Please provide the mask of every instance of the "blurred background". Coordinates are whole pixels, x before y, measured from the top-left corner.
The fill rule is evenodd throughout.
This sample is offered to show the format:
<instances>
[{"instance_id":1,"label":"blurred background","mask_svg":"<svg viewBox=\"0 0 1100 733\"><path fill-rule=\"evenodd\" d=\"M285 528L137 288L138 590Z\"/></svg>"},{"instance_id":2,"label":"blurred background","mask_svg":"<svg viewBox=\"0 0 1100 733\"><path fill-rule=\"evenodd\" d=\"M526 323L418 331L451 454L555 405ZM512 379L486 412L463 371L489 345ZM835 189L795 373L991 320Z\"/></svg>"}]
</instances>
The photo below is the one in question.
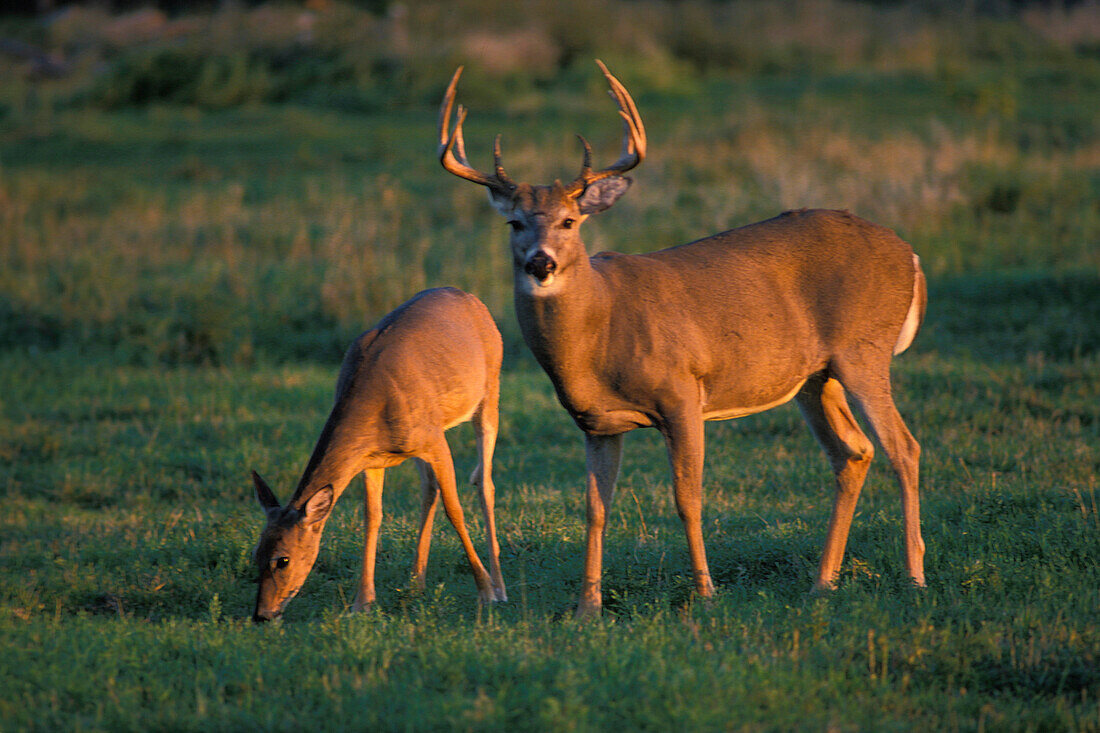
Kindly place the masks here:
<instances>
[{"instance_id":1,"label":"blurred background","mask_svg":"<svg viewBox=\"0 0 1100 733\"><path fill-rule=\"evenodd\" d=\"M486 204L484 192L445 173L438 164L436 122L441 94L456 65L466 65L458 100L471 108L465 134L473 165L487 167L493 134L503 132L506 165L513 177L534 182L573 177L581 161L575 133L586 134L606 161L617 155L620 127L593 59L602 58L633 93L649 130L650 156L633 174L636 185L616 207L585 226L589 248L642 251L673 245L803 206L844 208L895 229L921 253L933 288L932 343L945 349L1001 349L1006 359L1054 349L1088 354L1100 348L1095 316L1100 284L1100 3L642 0L502 0L418 2L109 2L70 4L45 0L9 0L0 18L0 348L76 348L114 363L227 365L307 359L337 361L349 339L422 287L454 283L485 299L504 329L512 355L523 355L514 324L505 226ZM1001 320L999 343L984 343L977 322Z\"/></svg>"}]
</instances>

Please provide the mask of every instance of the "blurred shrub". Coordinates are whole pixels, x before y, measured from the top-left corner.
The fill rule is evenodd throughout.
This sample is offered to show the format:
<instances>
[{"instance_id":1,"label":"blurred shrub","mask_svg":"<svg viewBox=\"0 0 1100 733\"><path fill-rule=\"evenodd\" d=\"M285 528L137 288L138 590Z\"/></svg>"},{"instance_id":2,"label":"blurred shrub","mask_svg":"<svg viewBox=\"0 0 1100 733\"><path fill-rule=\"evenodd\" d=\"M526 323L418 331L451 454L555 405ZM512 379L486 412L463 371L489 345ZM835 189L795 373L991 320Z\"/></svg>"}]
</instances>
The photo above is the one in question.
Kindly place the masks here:
<instances>
[{"instance_id":1,"label":"blurred shrub","mask_svg":"<svg viewBox=\"0 0 1100 733\"><path fill-rule=\"evenodd\" d=\"M63 324L52 314L35 311L25 304L14 301L5 296L0 296L0 347L45 348L54 348L61 343L65 329Z\"/></svg>"},{"instance_id":2,"label":"blurred shrub","mask_svg":"<svg viewBox=\"0 0 1100 733\"><path fill-rule=\"evenodd\" d=\"M260 102L291 102L357 109L392 108L434 102L447 71L461 62L470 66L470 77L483 77L486 94L511 97L598 57L636 65L661 92L690 87L700 74L811 74L870 69L940 74L945 67L968 69L977 64L1008 69L1028 58L1065 62L1068 53L1086 56L1100 46L1100 5L1088 2L1071 10L1029 8L1022 16L992 16L949 6L817 0L711 2L704 0L480 0L353 3L329 0L298 5L267 3L249 7L224 2L214 11L168 16L158 10L142 9L114 15L98 7L73 6L49 18L44 41L50 51L66 59L83 92L74 100L112 108L165 102L215 108ZM958 90L963 102L997 113L1013 102L991 88L971 89ZM27 38L43 36L40 29L26 32Z\"/></svg>"},{"instance_id":3,"label":"blurred shrub","mask_svg":"<svg viewBox=\"0 0 1100 733\"><path fill-rule=\"evenodd\" d=\"M296 99L309 99L312 92L319 88L335 90L351 78L352 70L330 55L322 53L251 52L240 51L209 56L173 48L138 51L124 55L94 82L87 94L88 99L98 105L110 108L146 105L152 103L178 103L214 109L263 102L281 102Z\"/></svg>"}]
</instances>

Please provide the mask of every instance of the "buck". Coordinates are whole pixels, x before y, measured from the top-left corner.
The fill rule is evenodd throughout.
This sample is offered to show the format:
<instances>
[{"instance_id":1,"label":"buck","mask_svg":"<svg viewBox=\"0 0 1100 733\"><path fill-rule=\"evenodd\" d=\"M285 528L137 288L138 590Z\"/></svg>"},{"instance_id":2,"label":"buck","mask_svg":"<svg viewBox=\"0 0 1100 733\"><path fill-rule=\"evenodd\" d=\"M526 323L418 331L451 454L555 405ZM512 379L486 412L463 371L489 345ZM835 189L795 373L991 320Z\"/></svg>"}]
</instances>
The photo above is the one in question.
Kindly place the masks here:
<instances>
[{"instance_id":1,"label":"buck","mask_svg":"<svg viewBox=\"0 0 1100 733\"><path fill-rule=\"evenodd\" d=\"M919 527L918 464L920 449L894 406L890 378L891 359L910 345L922 321L926 302L925 278L912 248L889 230L843 211L801 210L660 251L633 255L602 253L589 257L579 231L583 221L613 205L632 182L622 175L644 160L647 142L643 122L628 91L598 60L625 127L620 158L607 168L592 170L592 149L582 136L583 162L579 175L569 184L535 185L514 182L503 168L499 134L495 140L493 173L476 170L467 161L462 129L467 110L460 105L452 116L460 66L446 90L439 117L439 157L445 170L487 188L491 203L511 227L515 311L526 343L553 383L558 399L584 433L587 480L586 549L578 617L600 612L604 530L620 466L623 434L638 427L656 427L665 438L676 506L685 528L696 594L706 598L714 593L701 530L705 421L744 417L795 400L835 472L836 493L814 590L834 588L858 497L873 455L873 446L858 425L847 401L851 397L888 457L901 488L906 565L913 584L924 586L924 546Z\"/></svg>"},{"instance_id":2,"label":"buck","mask_svg":"<svg viewBox=\"0 0 1100 733\"><path fill-rule=\"evenodd\" d=\"M434 515L441 495L446 513L462 542L482 603L507 599L500 568L494 516L495 492L491 470L498 425L499 375L502 358L502 339L488 310L476 297L451 287L421 291L355 340L345 355L337 382L334 405L298 486L286 506L280 506L271 489L254 470L252 474L256 496L267 518L254 554L260 582L252 621L263 622L278 616L302 585L315 563L323 530L334 505L353 477L363 471L366 489L364 507L365 540L362 571L353 610L363 610L376 600L374 574L378 534L382 516L382 494L385 469L413 457L419 470L421 487L420 525L412 574L413 589L423 590ZM486 572L469 538L456 488L455 473L445 431L468 420L473 422L479 459L470 480L477 486L489 544L491 574Z\"/></svg>"}]
</instances>

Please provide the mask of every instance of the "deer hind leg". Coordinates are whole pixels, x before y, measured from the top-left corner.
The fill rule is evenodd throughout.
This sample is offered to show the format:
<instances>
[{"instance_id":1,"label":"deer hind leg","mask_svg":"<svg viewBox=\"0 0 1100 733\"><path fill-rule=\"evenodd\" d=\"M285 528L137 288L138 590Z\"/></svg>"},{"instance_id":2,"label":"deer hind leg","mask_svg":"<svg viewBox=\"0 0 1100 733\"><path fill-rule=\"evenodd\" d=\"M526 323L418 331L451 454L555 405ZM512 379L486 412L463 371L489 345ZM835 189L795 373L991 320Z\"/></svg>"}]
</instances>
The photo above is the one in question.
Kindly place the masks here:
<instances>
[{"instance_id":1,"label":"deer hind leg","mask_svg":"<svg viewBox=\"0 0 1100 733\"><path fill-rule=\"evenodd\" d=\"M907 570L912 581L917 587L925 587L923 564L925 545L920 532L919 501L918 493L920 445L911 434L897 410L892 396L888 366L869 372L862 363L860 367L839 371L838 376L868 422L877 440L887 455L896 476L901 492Z\"/></svg>"},{"instance_id":2,"label":"deer hind leg","mask_svg":"<svg viewBox=\"0 0 1100 733\"><path fill-rule=\"evenodd\" d=\"M480 489L478 494L484 518L489 551L490 575L492 580L494 601L507 601L507 594L501 571L495 521L495 488L492 477L492 463L498 429L498 410L496 394L486 397L473 419L479 460L469 480Z\"/></svg>"},{"instance_id":3,"label":"deer hind leg","mask_svg":"<svg viewBox=\"0 0 1100 733\"><path fill-rule=\"evenodd\" d=\"M808 380L796 397L800 411L827 456L836 478L836 493L827 531L826 540L813 590L817 592L834 589L844 554L856 505L873 456L873 446L858 426L845 398L844 390L837 380L821 375L816 375Z\"/></svg>"},{"instance_id":4,"label":"deer hind leg","mask_svg":"<svg viewBox=\"0 0 1100 733\"><path fill-rule=\"evenodd\" d=\"M382 518L382 494L385 469L368 469L364 471L365 478L364 519L365 534L363 564L358 592L352 606L352 611L362 611L375 601L375 584L374 580L378 534Z\"/></svg>"},{"instance_id":5,"label":"deer hind leg","mask_svg":"<svg viewBox=\"0 0 1100 733\"><path fill-rule=\"evenodd\" d=\"M476 553L465 524L463 511L459 500L451 454L445 439L441 433L435 445L428 454L423 456L435 478L446 514L458 534L468 559L479 593L479 599L483 604L493 601L493 591L491 579Z\"/></svg>"},{"instance_id":6,"label":"deer hind leg","mask_svg":"<svg viewBox=\"0 0 1100 733\"><path fill-rule=\"evenodd\" d=\"M417 457L414 461L420 476L421 496L421 508L417 546L411 578L412 589L417 592L422 592L425 587L426 570L432 536L432 531L435 513L438 505L439 493L438 483L429 465Z\"/></svg>"}]
</instances>

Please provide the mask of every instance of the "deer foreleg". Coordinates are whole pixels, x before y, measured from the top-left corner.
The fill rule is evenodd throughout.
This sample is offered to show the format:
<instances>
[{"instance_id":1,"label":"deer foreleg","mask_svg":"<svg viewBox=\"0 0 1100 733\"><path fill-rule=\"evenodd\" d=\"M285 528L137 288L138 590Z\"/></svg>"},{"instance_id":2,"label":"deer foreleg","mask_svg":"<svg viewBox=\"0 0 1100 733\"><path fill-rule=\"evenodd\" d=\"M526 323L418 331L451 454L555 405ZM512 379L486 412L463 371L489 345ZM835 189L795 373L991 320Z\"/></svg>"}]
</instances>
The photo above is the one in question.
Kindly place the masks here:
<instances>
[{"instance_id":1,"label":"deer foreleg","mask_svg":"<svg viewBox=\"0 0 1100 733\"><path fill-rule=\"evenodd\" d=\"M352 611L362 611L376 600L374 579L378 534L382 518L382 494L385 469L365 469L364 525L365 533L363 563L358 592L352 607Z\"/></svg>"},{"instance_id":2,"label":"deer foreleg","mask_svg":"<svg viewBox=\"0 0 1100 733\"><path fill-rule=\"evenodd\" d=\"M603 547L607 515L610 510L621 461L623 435L601 436L586 434L587 514L586 551L581 596L576 612L578 618L598 615L602 606L602 590L601 586Z\"/></svg>"},{"instance_id":3,"label":"deer foreleg","mask_svg":"<svg viewBox=\"0 0 1100 733\"><path fill-rule=\"evenodd\" d=\"M684 525L696 592L701 598L714 596L714 589L708 567L701 525L703 487L702 480L705 448L704 425L701 412L665 422L663 427L672 473L674 495L678 513Z\"/></svg>"}]
</instances>

